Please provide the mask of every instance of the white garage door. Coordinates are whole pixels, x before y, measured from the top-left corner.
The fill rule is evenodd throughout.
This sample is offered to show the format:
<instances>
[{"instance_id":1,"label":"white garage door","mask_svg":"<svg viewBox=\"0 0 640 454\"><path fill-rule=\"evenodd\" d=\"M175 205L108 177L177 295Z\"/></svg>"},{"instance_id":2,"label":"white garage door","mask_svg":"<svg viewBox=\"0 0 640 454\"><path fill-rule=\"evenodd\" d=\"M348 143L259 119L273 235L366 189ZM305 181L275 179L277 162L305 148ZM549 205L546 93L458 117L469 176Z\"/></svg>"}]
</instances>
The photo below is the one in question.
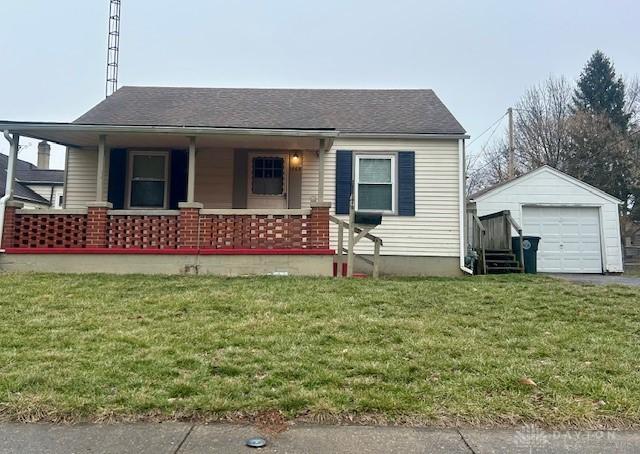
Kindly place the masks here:
<instances>
[{"instance_id":1,"label":"white garage door","mask_svg":"<svg viewBox=\"0 0 640 454\"><path fill-rule=\"evenodd\" d=\"M602 263L600 239L599 213L597 208L583 207L523 207L523 230L525 235L541 236L537 260L539 272L587 273L602 273Z\"/></svg>"}]
</instances>

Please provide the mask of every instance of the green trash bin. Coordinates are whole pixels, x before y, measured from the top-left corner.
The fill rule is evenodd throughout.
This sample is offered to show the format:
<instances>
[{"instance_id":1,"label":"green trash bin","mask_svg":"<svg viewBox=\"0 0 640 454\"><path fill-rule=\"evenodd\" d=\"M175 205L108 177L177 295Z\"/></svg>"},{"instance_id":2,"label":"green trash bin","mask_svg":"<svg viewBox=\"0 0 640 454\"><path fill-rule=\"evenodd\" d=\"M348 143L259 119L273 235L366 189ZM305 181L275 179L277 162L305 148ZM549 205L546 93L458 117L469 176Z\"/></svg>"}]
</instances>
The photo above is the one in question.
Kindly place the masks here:
<instances>
[{"instance_id":1,"label":"green trash bin","mask_svg":"<svg viewBox=\"0 0 640 454\"><path fill-rule=\"evenodd\" d=\"M525 273L533 274L537 274L537 254L539 243L542 237L532 236L522 236L523 243L524 265ZM512 237L512 247L518 261L520 263L520 237Z\"/></svg>"}]
</instances>

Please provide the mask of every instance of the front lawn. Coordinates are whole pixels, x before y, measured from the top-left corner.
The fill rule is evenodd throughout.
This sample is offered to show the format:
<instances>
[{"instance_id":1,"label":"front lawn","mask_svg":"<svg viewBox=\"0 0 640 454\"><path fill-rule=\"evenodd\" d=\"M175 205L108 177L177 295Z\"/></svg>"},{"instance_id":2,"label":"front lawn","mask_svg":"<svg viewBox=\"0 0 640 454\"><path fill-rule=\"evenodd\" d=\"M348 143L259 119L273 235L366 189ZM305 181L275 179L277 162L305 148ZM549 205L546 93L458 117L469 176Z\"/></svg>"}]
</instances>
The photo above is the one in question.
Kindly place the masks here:
<instances>
[{"instance_id":1,"label":"front lawn","mask_svg":"<svg viewBox=\"0 0 640 454\"><path fill-rule=\"evenodd\" d=\"M152 418L234 419L281 411L285 418L327 421L397 422L436 425L508 425L526 422L567 427L640 427L640 292L638 288L581 286L543 277L515 276L448 279L352 280L297 278L242 278L16 274L0 276L0 420L100 420Z\"/></svg>"}]
</instances>

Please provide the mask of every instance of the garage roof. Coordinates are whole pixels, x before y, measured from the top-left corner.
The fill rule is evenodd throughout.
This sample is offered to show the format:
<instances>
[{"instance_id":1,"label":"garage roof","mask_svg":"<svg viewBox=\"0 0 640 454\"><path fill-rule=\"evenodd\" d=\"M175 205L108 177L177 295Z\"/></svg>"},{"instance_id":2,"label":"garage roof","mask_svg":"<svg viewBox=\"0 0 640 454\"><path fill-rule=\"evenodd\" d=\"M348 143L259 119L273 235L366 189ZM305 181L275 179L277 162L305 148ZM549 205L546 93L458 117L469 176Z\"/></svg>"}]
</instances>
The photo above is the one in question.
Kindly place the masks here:
<instances>
[{"instance_id":1,"label":"garage roof","mask_svg":"<svg viewBox=\"0 0 640 454\"><path fill-rule=\"evenodd\" d=\"M547 165L545 165L526 173L508 181L502 182L476 192L469 197L470 200L477 202L497 192L507 189L528 179L538 174L545 172L551 173L584 189L609 201L618 204L624 203L621 200L593 186L567 174Z\"/></svg>"}]
</instances>

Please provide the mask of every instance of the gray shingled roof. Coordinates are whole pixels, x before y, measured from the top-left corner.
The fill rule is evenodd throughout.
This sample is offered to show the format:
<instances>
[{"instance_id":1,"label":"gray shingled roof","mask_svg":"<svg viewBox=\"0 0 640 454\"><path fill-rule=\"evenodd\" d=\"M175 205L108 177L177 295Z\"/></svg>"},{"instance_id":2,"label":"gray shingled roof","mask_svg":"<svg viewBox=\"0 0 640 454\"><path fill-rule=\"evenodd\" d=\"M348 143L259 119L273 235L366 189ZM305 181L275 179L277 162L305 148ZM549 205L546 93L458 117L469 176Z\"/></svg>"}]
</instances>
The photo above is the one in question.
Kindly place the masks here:
<instances>
[{"instance_id":1,"label":"gray shingled roof","mask_svg":"<svg viewBox=\"0 0 640 454\"><path fill-rule=\"evenodd\" d=\"M74 123L85 124L143 126L175 126L282 129L334 129L341 132L362 133L432 134L462 134L466 132L432 90L277 89L184 88L172 87L137 87L125 86L77 119Z\"/></svg>"},{"instance_id":2,"label":"gray shingled roof","mask_svg":"<svg viewBox=\"0 0 640 454\"><path fill-rule=\"evenodd\" d=\"M32 166L31 168L23 169L17 169L16 176L21 182L38 184L39 183L50 183L63 184L64 180L64 170L50 169L41 169L36 167L29 163L26 163Z\"/></svg>"},{"instance_id":3,"label":"gray shingled roof","mask_svg":"<svg viewBox=\"0 0 640 454\"><path fill-rule=\"evenodd\" d=\"M51 169L39 169L34 165L28 162L18 159L16 163L16 180L14 188L14 196L18 199L27 200L48 205L50 202L38 194L26 185L26 183L50 183L63 184L64 178L64 171ZM0 153L0 196L3 196L6 184L8 156Z\"/></svg>"}]
</instances>

